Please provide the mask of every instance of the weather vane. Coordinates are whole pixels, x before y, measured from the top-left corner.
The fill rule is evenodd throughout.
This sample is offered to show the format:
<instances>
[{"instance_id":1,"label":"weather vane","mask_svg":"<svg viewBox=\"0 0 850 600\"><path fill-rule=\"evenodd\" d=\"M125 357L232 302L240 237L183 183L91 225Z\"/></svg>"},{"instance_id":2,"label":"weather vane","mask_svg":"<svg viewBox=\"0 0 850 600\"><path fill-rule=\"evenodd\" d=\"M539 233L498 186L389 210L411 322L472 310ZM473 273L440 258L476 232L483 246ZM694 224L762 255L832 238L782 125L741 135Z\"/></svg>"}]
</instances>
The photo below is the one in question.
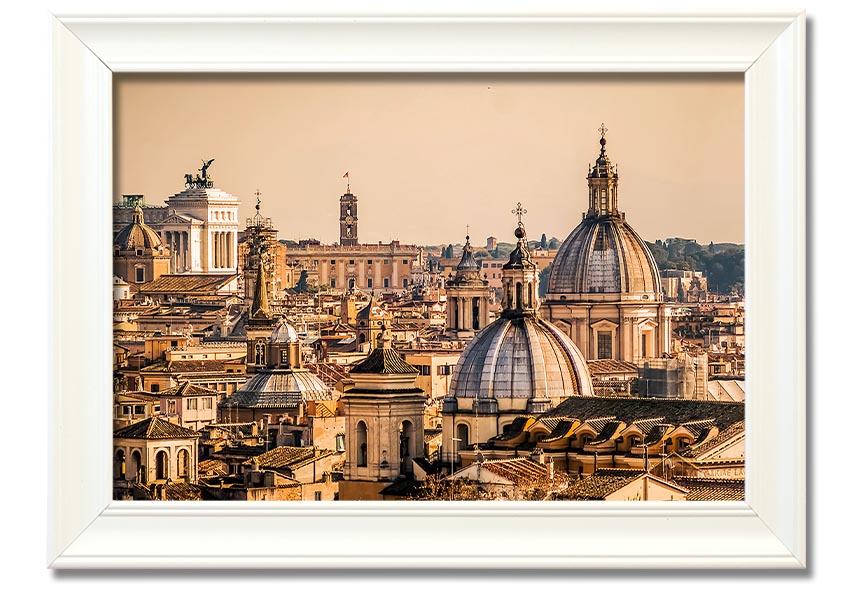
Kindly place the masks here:
<instances>
[{"instance_id":1,"label":"weather vane","mask_svg":"<svg viewBox=\"0 0 850 600\"><path fill-rule=\"evenodd\" d=\"M256 209L259 214L260 209L261 199L260 197L262 193L258 188L255 193L256 198L257 196Z\"/></svg>"},{"instance_id":2,"label":"weather vane","mask_svg":"<svg viewBox=\"0 0 850 600\"><path fill-rule=\"evenodd\" d=\"M608 130L605 126L603 122L598 130L602 135L603 139Z\"/></svg>"}]
</instances>

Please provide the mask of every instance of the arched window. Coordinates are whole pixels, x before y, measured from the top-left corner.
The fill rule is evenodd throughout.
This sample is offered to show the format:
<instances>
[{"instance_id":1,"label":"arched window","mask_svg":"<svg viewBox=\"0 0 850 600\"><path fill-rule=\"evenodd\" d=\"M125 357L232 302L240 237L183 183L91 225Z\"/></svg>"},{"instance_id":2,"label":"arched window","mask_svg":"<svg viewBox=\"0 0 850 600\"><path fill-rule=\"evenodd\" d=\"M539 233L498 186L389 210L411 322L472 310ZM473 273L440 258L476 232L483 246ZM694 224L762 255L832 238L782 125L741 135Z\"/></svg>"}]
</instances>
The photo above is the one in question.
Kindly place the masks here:
<instances>
[{"instance_id":1,"label":"arched window","mask_svg":"<svg viewBox=\"0 0 850 600\"><path fill-rule=\"evenodd\" d=\"M143 466L141 460L141 454L138 450L134 450L131 455L130 467L131 469L130 473L133 479L139 482L143 483L147 480L143 471Z\"/></svg>"},{"instance_id":2,"label":"arched window","mask_svg":"<svg viewBox=\"0 0 850 600\"><path fill-rule=\"evenodd\" d=\"M522 309L524 304L522 296L522 283L517 281L516 286L516 309Z\"/></svg>"},{"instance_id":3,"label":"arched window","mask_svg":"<svg viewBox=\"0 0 850 600\"><path fill-rule=\"evenodd\" d=\"M457 442L457 450L463 450L469 448L469 426L465 424L458 424L457 429L456 437L462 441Z\"/></svg>"},{"instance_id":4,"label":"arched window","mask_svg":"<svg viewBox=\"0 0 850 600\"><path fill-rule=\"evenodd\" d=\"M182 449L178 451L177 458L177 470L178 468L177 476L181 478L189 478L189 453L186 449Z\"/></svg>"},{"instance_id":5,"label":"arched window","mask_svg":"<svg viewBox=\"0 0 850 600\"><path fill-rule=\"evenodd\" d=\"M124 450L119 449L115 454L114 471L114 479L118 479L122 480L126 478L126 461L125 454Z\"/></svg>"},{"instance_id":6,"label":"arched window","mask_svg":"<svg viewBox=\"0 0 850 600\"><path fill-rule=\"evenodd\" d=\"M366 341L366 335L361 333L359 336L359 343L365 343Z\"/></svg>"},{"instance_id":7,"label":"arched window","mask_svg":"<svg viewBox=\"0 0 850 600\"><path fill-rule=\"evenodd\" d=\"M265 364L265 345L262 341L258 341L255 345L255 364L260 365Z\"/></svg>"},{"instance_id":8,"label":"arched window","mask_svg":"<svg viewBox=\"0 0 850 600\"><path fill-rule=\"evenodd\" d=\"M168 462L168 453L164 450L160 450L156 455L155 459L156 469L156 479L160 480L167 479L169 475Z\"/></svg>"},{"instance_id":9,"label":"arched window","mask_svg":"<svg viewBox=\"0 0 850 600\"><path fill-rule=\"evenodd\" d=\"M413 430L413 426L411 422L406 420L400 424L399 439L400 449L399 456L403 459L410 456L410 445L412 438Z\"/></svg>"},{"instance_id":10,"label":"arched window","mask_svg":"<svg viewBox=\"0 0 850 600\"><path fill-rule=\"evenodd\" d=\"M362 467L367 466L368 448L368 434L365 422L359 420L356 429L357 466Z\"/></svg>"}]
</instances>

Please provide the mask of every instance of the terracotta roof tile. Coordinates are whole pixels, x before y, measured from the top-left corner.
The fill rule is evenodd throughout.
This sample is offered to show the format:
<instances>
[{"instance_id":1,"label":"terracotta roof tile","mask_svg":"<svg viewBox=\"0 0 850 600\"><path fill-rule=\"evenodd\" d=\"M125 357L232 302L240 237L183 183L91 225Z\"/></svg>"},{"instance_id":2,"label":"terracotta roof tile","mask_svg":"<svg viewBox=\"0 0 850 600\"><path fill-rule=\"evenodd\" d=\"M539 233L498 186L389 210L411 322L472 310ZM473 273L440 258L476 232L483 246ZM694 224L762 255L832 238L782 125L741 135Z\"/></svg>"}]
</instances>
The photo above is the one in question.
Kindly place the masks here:
<instances>
[{"instance_id":1,"label":"terracotta roof tile","mask_svg":"<svg viewBox=\"0 0 850 600\"><path fill-rule=\"evenodd\" d=\"M176 439L194 438L201 437L199 433L190 429L174 424L158 417L151 417L118 430L113 433L113 438L130 439Z\"/></svg>"}]
</instances>

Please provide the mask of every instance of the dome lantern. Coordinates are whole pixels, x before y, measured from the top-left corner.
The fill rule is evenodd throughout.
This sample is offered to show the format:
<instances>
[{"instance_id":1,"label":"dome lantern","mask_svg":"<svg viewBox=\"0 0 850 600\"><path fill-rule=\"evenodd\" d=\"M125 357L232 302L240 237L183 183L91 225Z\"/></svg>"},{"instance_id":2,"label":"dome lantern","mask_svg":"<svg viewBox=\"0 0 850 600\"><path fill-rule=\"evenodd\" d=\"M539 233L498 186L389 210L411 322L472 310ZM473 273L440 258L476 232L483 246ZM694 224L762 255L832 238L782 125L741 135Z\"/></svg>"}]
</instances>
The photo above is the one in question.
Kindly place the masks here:
<instances>
[{"instance_id":1,"label":"dome lantern","mask_svg":"<svg viewBox=\"0 0 850 600\"><path fill-rule=\"evenodd\" d=\"M586 217L619 216L618 201L618 176L616 166L612 166L611 162L606 153L606 142L605 134L608 130L603 123L598 130L602 135L599 141L600 145L600 153L593 166L589 166L587 179L588 183L588 197L589 205Z\"/></svg>"}]
</instances>

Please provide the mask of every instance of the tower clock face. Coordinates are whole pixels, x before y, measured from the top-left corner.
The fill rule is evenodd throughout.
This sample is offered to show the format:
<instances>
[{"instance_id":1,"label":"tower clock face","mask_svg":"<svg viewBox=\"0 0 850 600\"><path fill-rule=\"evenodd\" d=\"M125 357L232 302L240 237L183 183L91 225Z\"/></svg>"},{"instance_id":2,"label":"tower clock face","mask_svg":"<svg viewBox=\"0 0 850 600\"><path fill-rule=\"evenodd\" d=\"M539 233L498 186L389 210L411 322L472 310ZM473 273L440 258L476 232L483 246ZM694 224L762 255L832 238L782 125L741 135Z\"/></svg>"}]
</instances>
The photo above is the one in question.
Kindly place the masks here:
<instances>
[{"instance_id":1,"label":"tower clock face","mask_svg":"<svg viewBox=\"0 0 850 600\"><path fill-rule=\"evenodd\" d=\"M345 223L351 225L349 224L353 224L354 220L352 216L351 217L350 215L345 218Z\"/></svg>"}]
</instances>

